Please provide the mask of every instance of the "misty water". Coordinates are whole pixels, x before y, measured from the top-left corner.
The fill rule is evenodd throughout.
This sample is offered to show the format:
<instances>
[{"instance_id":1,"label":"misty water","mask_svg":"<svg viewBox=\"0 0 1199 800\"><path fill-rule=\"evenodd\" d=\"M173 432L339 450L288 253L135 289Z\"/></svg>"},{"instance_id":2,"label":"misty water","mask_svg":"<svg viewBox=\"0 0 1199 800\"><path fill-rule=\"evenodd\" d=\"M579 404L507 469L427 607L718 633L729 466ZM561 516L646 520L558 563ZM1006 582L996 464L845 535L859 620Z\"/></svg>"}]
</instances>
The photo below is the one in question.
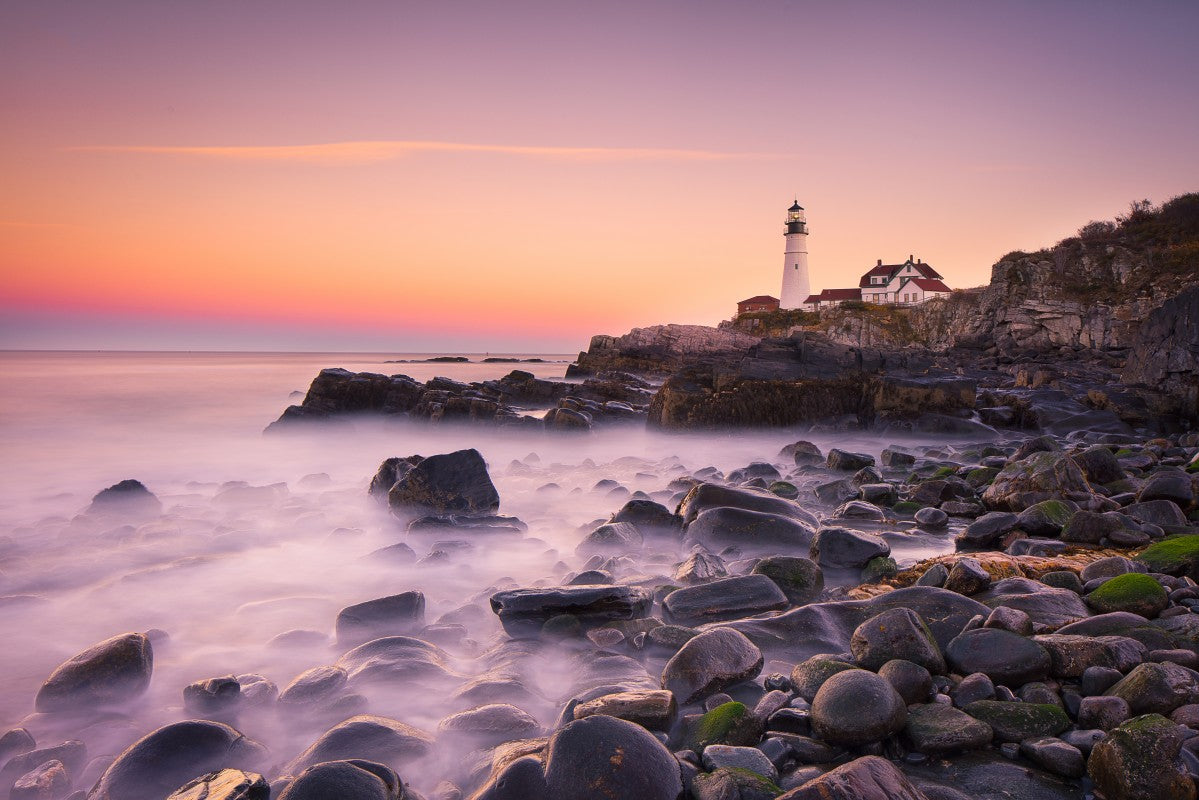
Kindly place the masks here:
<instances>
[{"instance_id":1,"label":"misty water","mask_svg":"<svg viewBox=\"0 0 1199 800\"><path fill-rule=\"evenodd\" d=\"M626 427L571 437L371 420L265 436L261 433L324 366L470 381L500 377L516 367L561 380L570 356L540 355L545 364L384 364L420 355L5 353L0 359L0 631L0 726L27 726L43 746L78 737L97 760L76 785L85 789L110 757L159 725L196 716L182 707L182 688L195 680L225 675L261 674L282 688L305 669L333 663L350 647L336 644L332 626L341 607L414 589L425 593L428 623L445 622L428 637L447 654L436 674L351 689L363 696L329 711L290 716L246 703L233 724L271 749L268 778L333 724L353 713L379 713L433 733L443 716L480 704L470 682L490 669L515 671L530 691L513 701L549 727L582 680L597 680L568 648L521 652L492 650L507 640L486 601L496 589L563 583L588 560L574 552L583 535L639 491L672 507L679 495L670 482L711 465L724 472L758 461L771 461L787 472L778 450L798 438L873 454L903 438L867 434L803 434L780 430L722 435L667 435ZM517 516L529 526L524 535L412 534L365 490L381 461L392 456L444 453L468 447L482 452L501 497L500 514ZM149 691L135 703L101 716L33 715L33 699L41 683L58 664L92 644L116 634L155 629L168 634L154 644L154 672ZM84 515L95 492L126 478L141 480L163 503L161 516ZM656 541L615 577L662 585L685 554L682 547ZM952 548L951 536L908 533L892 542L900 564ZM465 768L446 752L400 771L419 788ZM653 682L663 662L650 660L641 676L619 675L623 682ZM376 553L400 542L413 554Z\"/></svg>"}]
</instances>

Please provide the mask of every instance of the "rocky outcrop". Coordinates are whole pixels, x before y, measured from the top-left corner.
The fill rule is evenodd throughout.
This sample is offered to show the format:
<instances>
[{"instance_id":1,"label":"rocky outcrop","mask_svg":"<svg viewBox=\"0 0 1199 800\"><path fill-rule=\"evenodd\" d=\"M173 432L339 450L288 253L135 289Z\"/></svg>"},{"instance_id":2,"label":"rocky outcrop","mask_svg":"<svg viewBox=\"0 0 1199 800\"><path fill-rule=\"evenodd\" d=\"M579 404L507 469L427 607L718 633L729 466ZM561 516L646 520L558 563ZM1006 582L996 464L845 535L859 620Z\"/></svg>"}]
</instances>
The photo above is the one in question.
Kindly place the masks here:
<instances>
[{"instance_id":1,"label":"rocky outcrop","mask_svg":"<svg viewBox=\"0 0 1199 800\"><path fill-rule=\"evenodd\" d=\"M420 420L435 424L443 422L471 423L532 429L542 427L552 430L589 430L596 424L643 419L653 386L643 379L626 373L606 373L587 379L580 384L540 379L525 371L515 370L499 380L466 383L438 377L422 384L405 375L385 375L373 373L354 373L338 367L322 370L314 380L301 404L290 406L267 430L275 433L300 423L350 418L359 414ZM523 412L549 408L543 420Z\"/></svg>"},{"instance_id":2,"label":"rocky outcrop","mask_svg":"<svg viewBox=\"0 0 1199 800\"><path fill-rule=\"evenodd\" d=\"M1168 301L1147 316L1134 338L1128 360L1120 378L1127 383L1162 388L1178 403L1177 411L1192 418L1199 417L1199 287L1193 287Z\"/></svg>"},{"instance_id":3,"label":"rocky outcrop","mask_svg":"<svg viewBox=\"0 0 1199 800\"><path fill-rule=\"evenodd\" d=\"M749 348L758 343L759 337L734 330L695 325L670 324L635 329L622 336L599 335L592 337L588 350L580 353L577 362L568 368L567 377L593 375L606 371L614 370L648 374L665 374L686 366L701 363L736 363Z\"/></svg>"}]
</instances>

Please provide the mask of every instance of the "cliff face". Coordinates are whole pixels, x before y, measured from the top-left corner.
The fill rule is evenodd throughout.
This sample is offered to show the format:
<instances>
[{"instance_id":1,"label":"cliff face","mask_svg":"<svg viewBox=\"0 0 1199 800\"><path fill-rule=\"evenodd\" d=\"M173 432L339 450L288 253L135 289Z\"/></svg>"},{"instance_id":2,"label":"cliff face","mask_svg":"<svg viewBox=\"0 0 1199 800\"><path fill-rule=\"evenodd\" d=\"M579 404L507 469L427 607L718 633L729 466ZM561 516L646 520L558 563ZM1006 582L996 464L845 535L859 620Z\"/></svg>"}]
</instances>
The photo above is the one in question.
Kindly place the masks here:
<instances>
[{"instance_id":1,"label":"cliff face","mask_svg":"<svg viewBox=\"0 0 1199 800\"><path fill-rule=\"evenodd\" d=\"M888 323L875 308L822 311L820 325L834 340L855 346L918 346L940 351L955 347L981 350L999 356L1062 350L1124 351L1131 347L1142 323L1152 311L1190 286L1199 285L1199 193L1176 198L1155 209L1140 203L1116 223L1090 223L1075 236L1037 253L1012 252L993 266L990 284L980 290L961 292L908 309L891 309L888 315L904 317L907 325Z\"/></svg>"},{"instance_id":2,"label":"cliff face","mask_svg":"<svg viewBox=\"0 0 1199 800\"><path fill-rule=\"evenodd\" d=\"M597 335L592 337L588 351L580 353L577 361L568 368L567 377L591 375L606 371L616 371L649 374L666 374L684 366L700 361L706 362L737 361L753 346L759 343L760 338L736 330L693 325L670 324L645 328L636 328L622 336Z\"/></svg>"}]
</instances>

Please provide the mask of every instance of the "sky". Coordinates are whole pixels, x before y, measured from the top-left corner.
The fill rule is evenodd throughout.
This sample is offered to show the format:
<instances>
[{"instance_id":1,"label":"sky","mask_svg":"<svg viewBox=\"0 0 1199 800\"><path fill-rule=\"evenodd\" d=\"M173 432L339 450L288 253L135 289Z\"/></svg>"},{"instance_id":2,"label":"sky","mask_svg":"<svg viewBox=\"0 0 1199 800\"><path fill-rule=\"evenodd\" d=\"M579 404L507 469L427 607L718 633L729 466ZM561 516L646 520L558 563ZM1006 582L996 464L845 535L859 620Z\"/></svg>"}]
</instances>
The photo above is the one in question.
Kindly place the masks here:
<instances>
[{"instance_id":1,"label":"sky","mask_svg":"<svg viewBox=\"0 0 1199 800\"><path fill-rule=\"evenodd\" d=\"M1199 2L1072 0L1025 2L504 2L108 0L102 3L9 0L0 11L0 348L569 352L585 349L591 335L662 323L714 324L733 315L736 300L780 290L785 209L797 198L808 212L811 290L850 286L879 259L892 264L914 255L935 267L953 288L986 284L992 263L1008 251L1049 246L1090 220L1112 218L1143 197L1156 202L1199 188Z\"/></svg>"}]
</instances>

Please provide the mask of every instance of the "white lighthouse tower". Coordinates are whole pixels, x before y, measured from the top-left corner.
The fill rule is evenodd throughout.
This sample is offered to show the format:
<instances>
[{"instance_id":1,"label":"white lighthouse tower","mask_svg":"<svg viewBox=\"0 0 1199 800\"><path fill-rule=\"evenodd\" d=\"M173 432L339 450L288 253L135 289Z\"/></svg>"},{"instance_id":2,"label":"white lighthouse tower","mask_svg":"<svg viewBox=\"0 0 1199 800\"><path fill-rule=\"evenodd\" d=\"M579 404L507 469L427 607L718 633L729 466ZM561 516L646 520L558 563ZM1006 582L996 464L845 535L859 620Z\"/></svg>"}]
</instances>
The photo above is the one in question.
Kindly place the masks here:
<instances>
[{"instance_id":1,"label":"white lighthouse tower","mask_svg":"<svg viewBox=\"0 0 1199 800\"><path fill-rule=\"evenodd\" d=\"M799 309L809 295L809 285L807 239L808 232L804 210L796 201L787 211L785 230L785 259L779 307L783 309Z\"/></svg>"}]
</instances>

